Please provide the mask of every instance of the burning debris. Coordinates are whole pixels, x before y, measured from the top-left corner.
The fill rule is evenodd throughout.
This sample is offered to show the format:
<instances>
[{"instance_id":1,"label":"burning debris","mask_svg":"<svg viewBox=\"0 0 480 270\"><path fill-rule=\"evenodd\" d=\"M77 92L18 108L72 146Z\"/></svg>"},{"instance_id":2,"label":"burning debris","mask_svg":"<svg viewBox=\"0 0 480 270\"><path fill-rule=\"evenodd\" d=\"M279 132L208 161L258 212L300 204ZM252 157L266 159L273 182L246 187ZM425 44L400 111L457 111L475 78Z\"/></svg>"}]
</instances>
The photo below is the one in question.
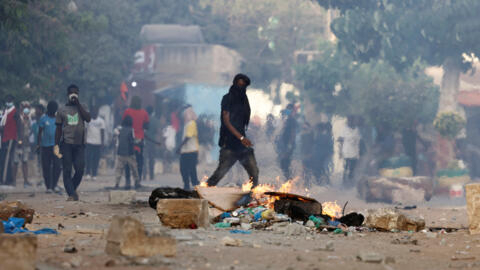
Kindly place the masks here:
<instances>
[{"instance_id":1,"label":"burning debris","mask_svg":"<svg viewBox=\"0 0 480 270\"><path fill-rule=\"evenodd\" d=\"M341 228L345 229L351 226L361 226L364 220L363 215L356 213L344 214L346 203L343 208L335 202L327 202L321 203L312 198L308 197L308 191L295 184L300 180L297 177L282 184L263 184L253 187L253 183L250 181L245 182L241 188L229 187L208 187L205 181L195 188L200 198L207 200L211 206L224 212L215 218L217 228L228 228L234 226L240 226L243 230L258 229L265 229L276 223L283 222L296 222L306 225L308 221L315 228L319 230L325 229L330 230ZM235 204L246 195L251 196L251 201L243 206L239 207ZM299 195L294 193L307 194L305 195Z\"/></svg>"}]
</instances>

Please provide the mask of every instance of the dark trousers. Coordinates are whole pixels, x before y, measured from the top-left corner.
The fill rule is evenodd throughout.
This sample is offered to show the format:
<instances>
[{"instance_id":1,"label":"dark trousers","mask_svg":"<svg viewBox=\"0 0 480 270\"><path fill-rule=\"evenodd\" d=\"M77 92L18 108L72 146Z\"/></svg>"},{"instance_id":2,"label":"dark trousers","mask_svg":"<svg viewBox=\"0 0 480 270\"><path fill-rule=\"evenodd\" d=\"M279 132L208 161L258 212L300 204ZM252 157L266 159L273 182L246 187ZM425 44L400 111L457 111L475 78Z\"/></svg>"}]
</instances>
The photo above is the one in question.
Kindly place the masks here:
<instances>
[{"instance_id":1,"label":"dark trousers","mask_svg":"<svg viewBox=\"0 0 480 270\"><path fill-rule=\"evenodd\" d=\"M219 165L211 177L207 181L208 186L216 186L218 183L225 175L236 162L239 161L243 167L244 167L253 183L253 187L258 185L258 179L259 171L255 157L253 149L248 149L240 151L233 151L229 149L223 148L220 151L219 161Z\"/></svg>"},{"instance_id":2,"label":"dark trousers","mask_svg":"<svg viewBox=\"0 0 480 270\"><path fill-rule=\"evenodd\" d=\"M15 185L14 180L13 182L12 167L15 151L16 143L17 142L13 140L9 140L9 141L1 143L0 158L0 183L2 184L6 184Z\"/></svg>"},{"instance_id":3,"label":"dark trousers","mask_svg":"<svg viewBox=\"0 0 480 270\"><path fill-rule=\"evenodd\" d=\"M85 145L82 144L78 145L62 143L61 148L61 152L63 156L63 178L64 184L66 191L69 196L73 196L76 194L76 190L80 184L84 173L85 161ZM75 172L72 178L72 166Z\"/></svg>"},{"instance_id":4,"label":"dark trousers","mask_svg":"<svg viewBox=\"0 0 480 270\"><path fill-rule=\"evenodd\" d=\"M198 152L194 152L190 153L182 153L180 156L180 170L184 184L184 189L186 190L190 190L190 181L193 187L199 184L197 175L197 171L196 167L198 163Z\"/></svg>"},{"instance_id":5,"label":"dark trousers","mask_svg":"<svg viewBox=\"0 0 480 270\"><path fill-rule=\"evenodd\" d=\"M345 161L345 168L343 176L343 185L346 187L353 187L354 183L354 172L358 159L354 158L346 158Z\"/></svg>"},{"instance_id":6,"label":"dark trousers","mask_svg":"<svg viewBox=\"0 0 480 270\"><path fill-rule=\"evenodd\" d=\"M57 185L61 171L61 160L55 156L53 150L53 146L48 147L41 147L41 159L43 176L46 188L50 190L54 189Z\"/></svg>"},{"instance_id":7,"label":"dark trousers","mask_svg":"<svg viewBox=\"0 0 480 270\"><path fill-rule=\"evenodd\" d=\"M289 153L285 154L281 154L281 156L279 159L280 167L284 176L286 179L290 179L291 177L291 172L290 168L292 159L292 154L294 153Z\"/></svg>"},{"instance_id":8,"label":"dark trousers","mask_svg":"<svg viewBox=\"0 0 480 270\"><path fill-rule=\"evenodd\" d=\"M101 145L87 144L85 149L86 151L86 173L87 175L91 175L92 177L97 176L98 168L101 155Z\"/></svg>"},{"instance_id":9,"label":"dark trousers","mask_svg":"<svg viewBox=\"0 0 480 270\"><path fill-rule=\"evenodd\" d=\"M154 179L155 159L156 149L155 150L155 145L151 144L147 144L146 147L145 153L146 159L146 164L145 168L148 173L149 179L152 180ZM145 173L145 179L146 177L146 171Z\"/></svg>"},{"instance_id":10,"label":"dark trousers","mask_svg":"<svg viewBox=\"0 0 480 270\"><path fill-rule=\"evenodd\" d=\"M140 148L140 152L138 151L134 151L137 164L137 168L140 181L141 181L142 177L143 167L144 159L143 154L144 146L143 148L143 143L139 144L134 145L137 146ZM125 166L125 173L126 185L127 187L130 186L130 170L129 166Z\"/></svg>"}]
</instances>

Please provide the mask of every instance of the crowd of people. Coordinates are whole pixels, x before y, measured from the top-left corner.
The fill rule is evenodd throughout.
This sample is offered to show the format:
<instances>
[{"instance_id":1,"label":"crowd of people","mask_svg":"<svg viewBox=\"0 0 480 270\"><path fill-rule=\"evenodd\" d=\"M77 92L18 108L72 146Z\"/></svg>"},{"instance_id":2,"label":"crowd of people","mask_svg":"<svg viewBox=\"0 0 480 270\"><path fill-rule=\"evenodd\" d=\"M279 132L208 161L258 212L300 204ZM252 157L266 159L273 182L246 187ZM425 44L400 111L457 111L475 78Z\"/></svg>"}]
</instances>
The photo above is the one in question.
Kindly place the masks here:
<instances>
[{"instance_id":1,"label":"crowd of people","mask_svg":"<svg viewBox=\"0 0 480 270\"><path fill-rule=\"evenodd\" d=\"M128 107L122 110L118 125L113 132L107 129L106 120L99 115L99 109L93 106L89 108L80 101L80 90L75 84L67 87L66 102L61 106L54 100L48 102L46 109L40 104L33 105L28 102L16 102L12 95L5 96L5 106L0 123L1 138L0 159L0 185L17 186L17 171L22 171L24 187L33 186L29 176L31 161L35 161L43 176L46 192L66 193L69 200L79 200L77 190L83 178L93 181L97 180L101 158L109 156L115 169L115 185L111 188L142 189L141 181L155 178L157 160L161 161L164 173L171 173L173 163L178 161L184 189L188 190L199 184L197 165L200 160L207 161L211 159L216 129L215 120L210 116L202 114L198 117L191 105L173 102L160 106L143 108L140 96L133 96ZM273 145L277 155L276 160L285 180L301 175L307 185L330 185L334 152L339 153L339 158L344 161L343 186L347 188L355 187L357 171L362 170L361 174L376 174L381 161L396 155L407 155L414 174L428 175L433 173L431 162L432 158L425 158L428 148L417 152L418 144L431 148L422 135L417 126L402 133L399 141L397 134L384 127L376 129L363 125L360 117L350 116L334 138L331 122L327 121L311 125L299 112L299 106L293 103L287 105L277 120L272 114L268 115L264 125L254 119L250 127L251 109L246 92L251 80L246 75L238 74L234 79L229 91L222 99L220 114L219 145L220 149L218 166L207 181L208 185L216 186L237 161L244 167L254 186L258 184L259 170L253 144L259 141L260 136ZM292 160L297 160L301 165L301 172L292 169ZM63 176L64 191L58 184L61 173ZM113 139L107 142L107 132L113 133ZM131 185L131 174L135 180ZM124 176L125 184L120 184ZM373 163L377 169L371 169ZM339 146L338 152L333 148Z\"/></svg>"}]
</instances>

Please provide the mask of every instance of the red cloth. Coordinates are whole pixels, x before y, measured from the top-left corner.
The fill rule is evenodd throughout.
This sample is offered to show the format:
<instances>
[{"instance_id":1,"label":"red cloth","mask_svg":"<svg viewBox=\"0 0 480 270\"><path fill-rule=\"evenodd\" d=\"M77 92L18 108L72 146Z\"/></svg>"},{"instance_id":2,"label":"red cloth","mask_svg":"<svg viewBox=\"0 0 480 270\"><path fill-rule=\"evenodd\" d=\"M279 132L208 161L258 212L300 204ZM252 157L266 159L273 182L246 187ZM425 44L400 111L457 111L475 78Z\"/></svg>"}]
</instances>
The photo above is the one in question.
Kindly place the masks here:
<instances>
[{"instance_id":1,"label":"red cloth","mask_svg":"<svg viewBox=\"0 0 480 270\"><path fill-rule=\"evenodd\" d=\"M12 140L17 140L18 136L17 131L17 123L15 117L15 115L17 112L15 107L10 113L8 113L6 117L7 117L6 122L4 127L4 131L2 137L2 142L6 142Z\"/></svg>"},{"instance_id":2,"label":"red cloth","mask_svg":"<svg viewBox=\"0 0 480 270\"><path fill-rule=\"evenodd\" d=\"M177 131L175 132L179 132L180 128L180 121L176 113L174 112L172 112L171 115L171 123L172 127Z\"/></svg>"},{"instance_id":3,"label":"red cloth","mask_svg":"<svg viewBox=\"0 0 480 270\"><path fill-rule=\"evenodd\" d=\"M130 116L131 117L133 121L133 125L134 133L136 139L144 139L144 124L149 122L149 117L147 112L143 109L138 110L136 109L131 108L127 108L124 113L122 119L123 120L126 116Z\"/></svg>"}]
</instances>

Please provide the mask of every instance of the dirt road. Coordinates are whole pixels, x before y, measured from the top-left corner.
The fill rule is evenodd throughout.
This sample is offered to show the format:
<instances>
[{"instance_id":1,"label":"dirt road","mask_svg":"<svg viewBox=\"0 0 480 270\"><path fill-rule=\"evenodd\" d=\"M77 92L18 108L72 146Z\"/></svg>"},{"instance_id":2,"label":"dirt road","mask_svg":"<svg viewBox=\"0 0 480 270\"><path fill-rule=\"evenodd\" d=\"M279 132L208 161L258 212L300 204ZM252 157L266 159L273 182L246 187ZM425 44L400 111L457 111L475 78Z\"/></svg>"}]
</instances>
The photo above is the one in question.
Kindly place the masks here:
<instances>
[{"instance_id":1,"label":"dirt road","mask_svg":"<svg viewBox=\"0 0 480 270\"><path fill-rule=\"evenodd\" d=\"M464 199L451 200L435 198L430 202L420 205L416 209L407 211L410 215L424 216L428 226L439 227L460 228L455 232L443 234L407 233L355 232L347 236L343 234L302 232L297 235L286 235L277 231L254 231L249 235L232 234L228 229L188 230L170 230L161 226L154 210L148 207L146 203L130 205L108 205L108 192L103 188L112 185L113 177L101 177L96 181L84 181L80 188L80 202L67 202L65 196L54 194L47 194L39 187L37 191L22 189L0 189L1 193L7 193L7 200L21 200L36 210L36 214L31 229L48 228L59 229L60 235L40 235L37 261L38 269L209 269L388 269L465 269L469 267L480 268L480 236L471 236L465 228L467 224L466 209ZM177 256L173 258L158 258L154 265L137 265L107 256L104 252L106 243L104 236L113 215L127 215L136 218L146 225L147 230L162 230L177 238ZM382 204L368 204L356 198L354 191L345 192L334 188L316 188L311 191L312 196L321 202L336 200L341 204L348 200L349 204L347 211L357 211L366 213L366 209L386 207ZM144 184L152 188L164 185L180 186L179 176L167 175L156 181L146 181ZM356 256L363 252L373 252L385 259L383 263L369 263L360 261ZM242 247L228 247L222 244L222 240L225 236L242 240ZM65 243L72 243L78 251L74 253L64 253ZM150 192L139 192L137 198L145 202ZM334 251L325 251L321 249L331 240ZM417 239L418 245L412 244Z\"/></svg>"}]
</instances>

